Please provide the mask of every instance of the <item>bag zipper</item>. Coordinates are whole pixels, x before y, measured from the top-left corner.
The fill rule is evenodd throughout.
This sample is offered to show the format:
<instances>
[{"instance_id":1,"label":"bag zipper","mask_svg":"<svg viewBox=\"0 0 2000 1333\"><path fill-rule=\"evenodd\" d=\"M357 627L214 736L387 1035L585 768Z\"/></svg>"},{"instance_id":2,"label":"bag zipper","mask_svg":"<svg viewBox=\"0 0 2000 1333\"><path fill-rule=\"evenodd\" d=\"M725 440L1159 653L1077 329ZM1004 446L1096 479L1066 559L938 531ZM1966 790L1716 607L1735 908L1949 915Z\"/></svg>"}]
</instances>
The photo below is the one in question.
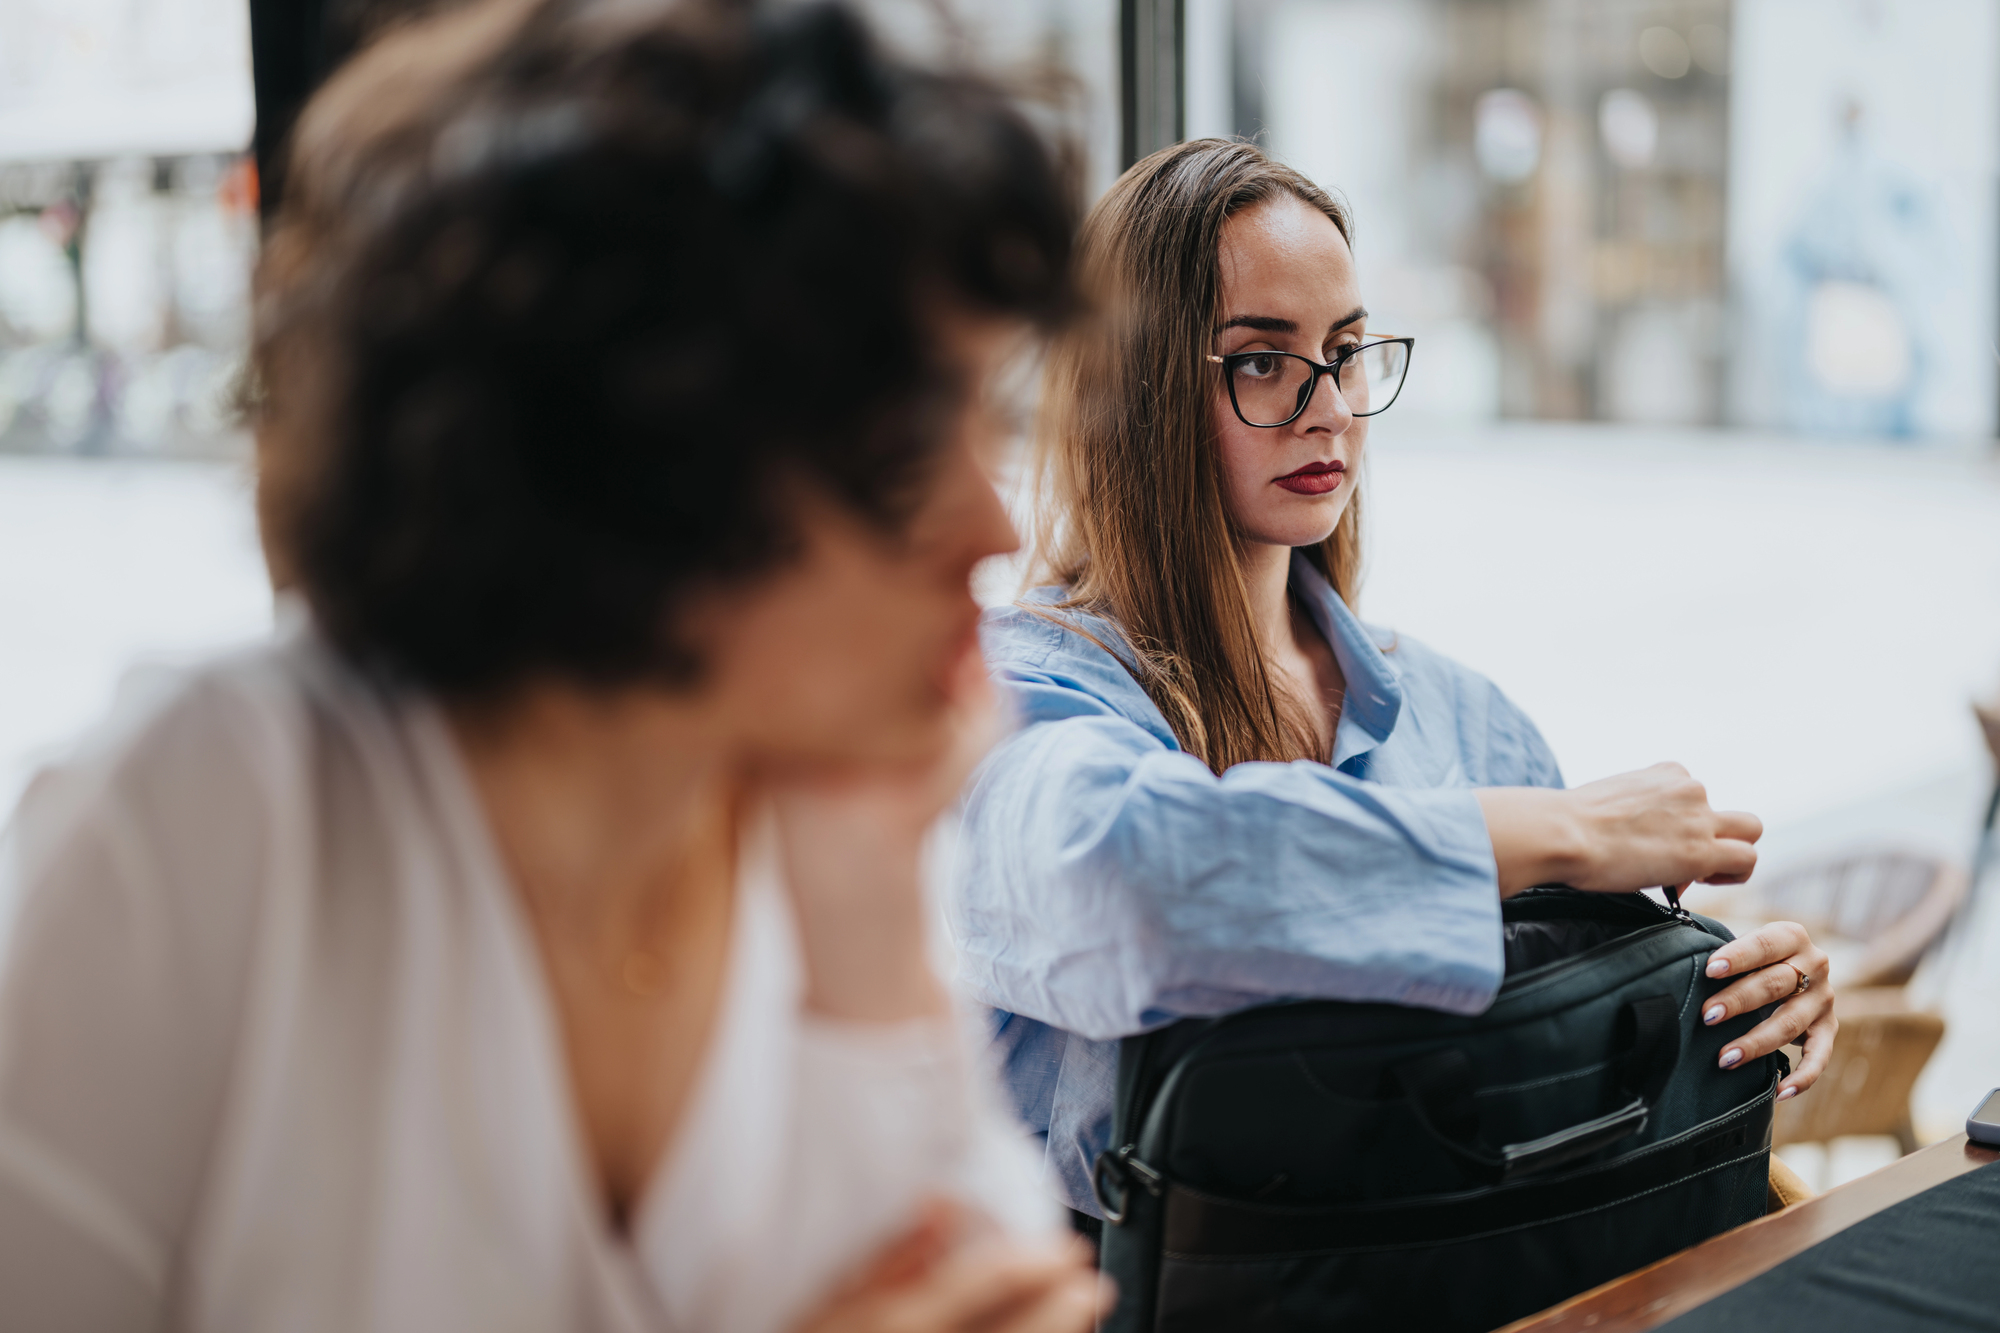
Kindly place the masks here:
<instances>
[{"instance_id":1,"label":"bag zipper","mask_svg":"<svg viewBox=\"0 0 2000 1333\"><path fill-rule=\"evenodd\" d=\"M1691 925L1698 925L1692 913L1681 904L1680 897L1680 889L1672 885L1663 885L1662 889L1670 904L1672 913L1679 919Z\"/></svg>"},{"instance_id":2,"label":"bag zipper","mask_svg":"<svg viewBox=\"0 0 2000 1333\"><path fill-rule=\"evenodd\" d=\"M1671 906L1665 906L1639 892L1624 894L1590 894L1567 890L1559 894L1532 891L1503 905L1503 919L1530 920L1546 919L1536 910L1538 906L1552 902L1559 903L1562 915L1590 917L1605 921L1630 920L1642 917L1651 921L1671 921L1708 932L1707 927L1681 902L1679 890L1672 886L1661 886Z\"/></svg>"},{"instance_id":3,"label":"bag zipper","mask_svg":"<svg viewBox=\"0 0 2000 1333\"><path fill-rule=\"evenodd\" d=\"M1643 895L1633 894L1653 918L1653 923L1601 943L1581 953L1545 964L1515 977L1502 978L1501 994L1517 978L1593 963L1602 952L1669 929L1687 926L1709 933L1687 909L1678 904L1677 896L1672 911ZM1265 1006L1218 1015L1206 1020L1207 1030L1173 1062L1177 1066L1194 1054L1220 1031L1235 1025L1237 1021ZM1584 903L1606 909L1616 906L1620 915L1625 915L1628 904L1603 895L1580 895ZM1173 1070L1170 1066L1151 1089L1155 1096ZM1154 1100L1133 1089L1139 1100ZM1302 1000L1294 1003L1308 1004L1316 1001ZM1536 976L1537 983L1547 976Z\"/></svg>"}]
</instances>

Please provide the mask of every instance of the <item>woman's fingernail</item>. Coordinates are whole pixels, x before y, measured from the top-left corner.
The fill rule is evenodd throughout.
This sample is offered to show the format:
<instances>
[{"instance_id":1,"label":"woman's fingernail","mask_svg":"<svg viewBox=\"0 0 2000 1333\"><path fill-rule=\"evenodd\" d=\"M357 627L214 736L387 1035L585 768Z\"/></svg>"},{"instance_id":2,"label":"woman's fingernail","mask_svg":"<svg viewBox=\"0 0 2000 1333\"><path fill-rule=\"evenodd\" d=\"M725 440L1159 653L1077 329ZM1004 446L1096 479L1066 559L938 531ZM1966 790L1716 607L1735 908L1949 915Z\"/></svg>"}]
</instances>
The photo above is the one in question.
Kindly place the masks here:
<instances>
[{"instance_id":1,"label":"woman's fingernail","mask_svg":"<svg viewBox=\"0 0 2000 1333\"><path fill-rule=\"evenodd\" d=\"M1726 958L1714 957L1707 966L1706 975L1712 978L1726 975L1730 969L1730 963Z\"/></svg>"},{"instance_id":2,"label":"woman's fingernail","mask_svg":"<svg viewBox=\"0 0 2000 1333\"><path fill-rule=\"evenodd\" d=\"M1743 1054L1740 1048L1731 1048L1723 1053L1719 1063L1721 1068L1731 1068L1742 1060Z\"/></svg>"},{"instance_id":3,"label":"woman's fingernail","mask_svg":"<svg viewBox=\"0 0 2000 1333\"><path fill-rule=\"evenodd\" d=\"M1793 1097L1798 1093L1799 1089L1795 1086L1785 1088L1780 1091L1775 1100L1781 1102Z\"/></svg>"},{"instance_id":4,"label":"woman's fingernail","mask_svg":"<svg viewBox=\"0 0 2000 1333\"><path fill-rule=\"evenodd\" d=\"M1725 1012L1725 1008L1720 1004L1716 1004L1708 1009L1704 1014L1703 1019L1705 1024L1713 1024L1721 1019Z\"/></svg>"}]
</instances>

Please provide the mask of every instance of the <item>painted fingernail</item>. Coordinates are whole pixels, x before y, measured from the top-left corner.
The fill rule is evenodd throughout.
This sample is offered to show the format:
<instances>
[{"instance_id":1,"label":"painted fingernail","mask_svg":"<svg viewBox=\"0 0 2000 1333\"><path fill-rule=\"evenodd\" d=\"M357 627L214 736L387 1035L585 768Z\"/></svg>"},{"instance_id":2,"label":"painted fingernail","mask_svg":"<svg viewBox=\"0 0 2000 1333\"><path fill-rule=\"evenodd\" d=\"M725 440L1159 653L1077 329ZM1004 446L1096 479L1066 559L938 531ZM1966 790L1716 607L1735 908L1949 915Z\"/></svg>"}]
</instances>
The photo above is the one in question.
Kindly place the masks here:
<instances>
[{"instance_id":1,"label":"painted fingernail","mask_svg":"<svg viewBox=\"0 0 2000 1333\"><path fill-rule=\"evenodd\" d=\"M1706 975L1712 978L1726 975L1730 969L1730 963L1726 958L1716 957L1711 959L1706 969Z\"/></svg>"},{"instance_id":2,"label":"painted fingernail","mask_svg":"<svg viewBox=\"0 0 2000 1333\"><path fill-rule=\"evenodd\" d=\"M1719 1063L1722 1068L1729 1068L1734 1066L1742 1060L1743 1054L1740 1048L1731 1048L1723 1053Z\"/></svg>"},{"instance_id":3,"label":"painted fingernail","mask_svg":"<svg viewBox=\"0 0 2000 1333\"><path fill-rule=\"evenodd\" d=\"M1791 1098L1797 1094L1799 1090L1795 1085L1791 1087L1787 1087L1780 1091L1775 1100L1781 1102Z\"/></svg>"},{"instance_id":4,"label":"painted fingernail","mask_svg":"<svg viewBox=\"0 0 2000 1333\"><path fill-rule=\"evenodd\" d=\"M1708 1009L1703 1016L1704 1023L1712 1025L1721 1019L1725 1012L1725 1008L1720 1004L1716 1004Z\"/></svg>"}]
</instances>

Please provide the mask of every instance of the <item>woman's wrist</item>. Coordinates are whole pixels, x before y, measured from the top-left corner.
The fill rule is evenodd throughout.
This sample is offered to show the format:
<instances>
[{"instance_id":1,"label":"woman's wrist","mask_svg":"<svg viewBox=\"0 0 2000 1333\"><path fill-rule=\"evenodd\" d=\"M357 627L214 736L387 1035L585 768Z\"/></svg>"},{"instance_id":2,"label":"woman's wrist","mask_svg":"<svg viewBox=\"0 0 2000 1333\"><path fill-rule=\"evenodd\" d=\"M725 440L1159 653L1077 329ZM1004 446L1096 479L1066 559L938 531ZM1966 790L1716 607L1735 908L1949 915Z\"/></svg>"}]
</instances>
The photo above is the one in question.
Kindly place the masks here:
<instances>
[{"instance_id":1,"label":"woman's wrist","mask_svg":"<svg viewBox=\"0 0 2000 1333\"><path fill-rule=\"evenodd\" d=\"M795 847L787 857L787 876L807 973L807 1003L814 1011L833 1017L863 1021L892 1021L945 1011L945 996L928 958L928 919L921 880L921 845L917 837L897 838L875 828L872 839L826 838L811 850Z\"/></svg>"},{"instance_id":2,"label":"woman's wrist","mask_svg":"<svg viewBox=\"0 0 2000 1333\"><path fill-rule=\"evenodd\" d=\"M889 1022L946 1013L949 1007L946 993L928 959L925 924L920 910L894 915L877 912L842 914L835 920L800 920L807 976L806 1005L814 1012L837 1019L867 1022Z\"/></svg>"},{"instance_id":3,"label":"woman's wrist","mask_svg":"<svg viewBox=\"0 0 2000 1333\"><path fill-rule=\"evenodd\" d=\"M1590 838L1572 793L1561 789L1529 788L1484 788L1474 792L1482 809L1493 848L1499 894L1504 899L1538 884L1572 882L1586 877L1590 861Z\"/></svg>"},{"instance_id":4,"label":"woman's wrist","mask_svg":"<svg viewBox=\"0 0 2000 1333\"><path fill-rule=\"evenodd\" d=\"M910 808L882 783L854 780L785 787L775 793L784 877L793 908L807 977L806 1003L815 1013L858 1021L893 1021L944 1012L947 1004L928 957L928 917L921 876L923 829Z\"/></svg>"}]
</instances>

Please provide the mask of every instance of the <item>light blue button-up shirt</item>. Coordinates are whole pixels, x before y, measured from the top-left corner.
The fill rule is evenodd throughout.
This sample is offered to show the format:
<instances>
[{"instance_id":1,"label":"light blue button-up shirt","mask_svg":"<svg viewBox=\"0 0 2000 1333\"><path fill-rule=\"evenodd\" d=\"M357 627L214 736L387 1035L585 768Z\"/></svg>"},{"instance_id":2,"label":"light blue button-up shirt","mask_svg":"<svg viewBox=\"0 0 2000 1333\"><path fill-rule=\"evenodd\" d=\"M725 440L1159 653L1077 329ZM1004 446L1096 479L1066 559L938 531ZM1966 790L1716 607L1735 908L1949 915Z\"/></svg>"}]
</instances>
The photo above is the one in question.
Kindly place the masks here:
<instances>
[{"instance_id":1,"label":"light blue button-up shirt","mask_svg":"<svg viewBox=\"0 0 2000 1333\"><path fill-rule=\"evenodd\" d=\"M988 668L1017 711L1020 727L986 759L968 791L951 905L964 982L992 1013L1006 1081L1024 1120L1046 1140L1049 1175L1071 1206L1096 1215L1089 1165L1110 1140L1118 1039L1188 1016L1221 1013L1286 996L1385 1001L1471 1014L1489 1005L1504 973L1495 865L1475 786L1563 785L1555 760L1534 725L1491 682L1411 640L1364 626L1304 558L1293 559L1292 583L1335 653L1347 686L1332 762L1242 763L1219 777L1186 751L1125 665L1089 638L1017 606L989 611L980 629ZM1125 651L1112 622L1059 612L1107 646ZM1061 590L1038 589L1024 603L1053 604Z\"/></svg>"}]
</instances>

